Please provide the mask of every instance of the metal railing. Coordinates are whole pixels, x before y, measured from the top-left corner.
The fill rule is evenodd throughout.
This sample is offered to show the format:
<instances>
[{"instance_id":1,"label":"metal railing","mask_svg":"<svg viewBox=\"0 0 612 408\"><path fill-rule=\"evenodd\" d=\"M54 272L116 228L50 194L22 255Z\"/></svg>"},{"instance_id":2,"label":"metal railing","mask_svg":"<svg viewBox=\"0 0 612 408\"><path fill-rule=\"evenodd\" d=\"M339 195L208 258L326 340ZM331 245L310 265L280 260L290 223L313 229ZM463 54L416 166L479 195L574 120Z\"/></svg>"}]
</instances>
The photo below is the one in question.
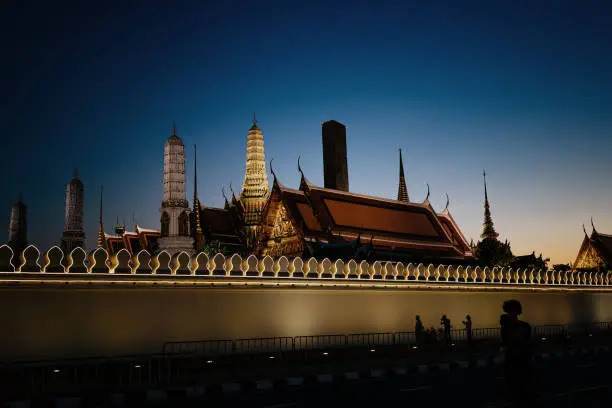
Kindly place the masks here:
<instances>
[{"instance_id":1,"label":"metal railing","mask_svg":"<svg viewBox=\"0 0 612 408\"><path fill-rule=\"evenodd\" d=\"M180 342L168 342L163 345L162 355L206 355L211 357L232 355L265 353L274 352L294 352L336 348L369 347L383 347L416 344L416 336L414 332L381 332L377 333L333 334L287 337L259 338L228 340L211 340ZM612 322L599 322L598 323L559 325L547 325L533 326L532 334L535 341L539 341L543 338L556 338L580 334L592 334L604 331L612 331ZM472 333L472 340L476 341L496 339L500 337L500 328L473 328ZM454 342L467 342L467 333L465 329L453 329L450 336Z\"/></svg>"}]
</instances>

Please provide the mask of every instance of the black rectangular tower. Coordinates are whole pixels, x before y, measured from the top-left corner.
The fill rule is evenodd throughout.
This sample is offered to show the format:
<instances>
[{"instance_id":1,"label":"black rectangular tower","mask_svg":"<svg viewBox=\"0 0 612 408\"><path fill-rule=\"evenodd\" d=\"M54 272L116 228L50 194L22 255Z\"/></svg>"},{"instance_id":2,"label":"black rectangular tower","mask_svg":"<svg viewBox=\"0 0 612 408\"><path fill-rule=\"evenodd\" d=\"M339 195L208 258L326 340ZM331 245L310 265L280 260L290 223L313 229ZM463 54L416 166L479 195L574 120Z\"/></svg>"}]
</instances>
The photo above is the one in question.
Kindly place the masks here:
<instances>
[{"instance_id":1,"label":"black rectangular tower","mask_svg":"<svg viewBox=\"0 0 612 408\"><path fill-rule=\"evenodd\" d=\"M323 159L324 165L324 187L349 192L346 134L346 127L342 124L334 120L330 120L322 124Z\"/></svg>"}]
</instances>

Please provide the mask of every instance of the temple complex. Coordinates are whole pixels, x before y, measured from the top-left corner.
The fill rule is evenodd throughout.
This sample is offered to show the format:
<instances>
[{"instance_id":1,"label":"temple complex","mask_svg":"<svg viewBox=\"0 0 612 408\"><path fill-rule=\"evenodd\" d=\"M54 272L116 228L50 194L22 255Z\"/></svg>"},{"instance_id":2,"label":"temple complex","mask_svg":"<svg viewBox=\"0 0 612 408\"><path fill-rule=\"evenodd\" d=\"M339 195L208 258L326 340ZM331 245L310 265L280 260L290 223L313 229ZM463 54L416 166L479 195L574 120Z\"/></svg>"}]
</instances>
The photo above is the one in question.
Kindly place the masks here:
<instances>
[{"instance_id":1,"label":"temple complex","mask_svg":"<svg viewBox=\"0 0 612 408\"><path fill-rule=\"evenodd\" d=\"M369 260L456 264L468 264L476 262L475 247L467 241L450 212L448 199L443 211L435 211L429 200L429 185L426 198L419 202L410 201L404 171L402 153L399 149L399 172L397 197L392 199L353 193L349 191L346 127L333 119L322 123L322 134L324 187L310 183L298 160L300 183L296 189L284 186L270 164L273 177L272 189L268 183L263 134L255 115L247 134L245 175L240 193L236 195L230 183L230 197L223 188L224 208L210 207L203 203L198 195L197 158L194 145L194 194L191 209L186 196L186 170L184 145L174 126L170 137L166 140L164 149L163 197L160 213L160 229L144 229L134 221L130 229L118 220L112 233L106 232L103 223L103 190L100 191L100 208L97 245L112 254L124 249L133 255L144 249L154 254L164 250L173 255L183 252L192 255L199 252L265 256ZM67 252L83 244L83 214L84 192L83 186L76 173L66 188L66 214L62 246ZM25 207L20 201L13 210L14 215L11 222L11 240L25 240L25 223ZM491 217L485 181L485 218L482 237L487 240L497 240Z\"/></svg>"},{"instance_id":2,"label":"temple complex","mask_svg":"<svg viewBox=\"0 0 612 408\"><path fill-rule=\"evenodd\" d=\"M305 175L298 161L301 182L297 189L285 187L271 168L274 179L271 191L268 183L262 130L255 116L247 135L245 176L240 194L236 196L230 184L230 198L222 191L225 201L224 208L210 207L202 203L198 195L196 154L194 150L194 188L193 209L190 213L185 193L185 160L183 143L174 130L171 137L166 141L164 153L164 198L161 211L161 231L144 229L135 224L133 232L117 222L114 234L105 234L102 223L102 195L100 205L100 220L98 244L112 253L124 248L133 254L143 249L154 253L164 249L173 254L182 251L192 254L203 250L216 252L235 253L242 255L305 257L340 259L390 260L408 262L472 263L475 259L472 248L460 230L447 205L441 212L435 212L429 201L429 185L427 196L422 202L410 202L404 174L402 151L399 152L399 174L397 200L349 193L346 139L346 127L334 120L322 123L324 187L313 185ZM489 212L485 219L485 229L489 237L495 234ZM485 190L485 210L489 209Z\"/></svg>"},{"instance_id":3,"label":"temple complex","mask_svg":"<svg viewBox=\"0 0 612 408\"><path fill-rule=\"evenodd\" d=\"M72 180L66 185L65 204L65 220L61 243L61 247L64 252L69 252L78 247L85 248L85 235L83 227L84 217L84 187L78 176L76 168Z\"/></svg>"},{"instance_id":4,"label":"temple complex","mask_svg":"<svg viewBox=\"0 0 612 408\"><path fill-rule=\"evenodd\" d=\"M583 225L584 238L575 260L573 267L575 270L590 271L607 271L612 270L612 235L604 234L597 231L591 219L592 231L590 237L587 233Z\"/></svg>"}]
</instances>

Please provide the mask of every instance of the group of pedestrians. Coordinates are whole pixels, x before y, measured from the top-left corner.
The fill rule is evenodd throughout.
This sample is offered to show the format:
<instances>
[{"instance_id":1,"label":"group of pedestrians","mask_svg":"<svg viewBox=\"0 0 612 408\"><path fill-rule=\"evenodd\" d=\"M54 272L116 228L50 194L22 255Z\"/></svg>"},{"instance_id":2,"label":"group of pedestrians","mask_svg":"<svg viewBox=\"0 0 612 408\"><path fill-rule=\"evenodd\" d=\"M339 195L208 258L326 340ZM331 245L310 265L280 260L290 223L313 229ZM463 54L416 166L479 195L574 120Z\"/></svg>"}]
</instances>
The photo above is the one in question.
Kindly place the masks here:
<instances>
[{"instance_id":1,"label":"group of pedestrians","mask_svg":"<svg viewBox=\"0 0 612 408\"><path fill-rule=\"evenodd\" d=\"M442 345L449 349L454 345L451 331L452 327L450 319L444 314L440 320L440 325L439 329L432 327L426 330L419 315L416 316L415 333L417 344L420 348L425 348L428 346L435 346ZM466 320L462 322L464 324L466 332L466 340L470 346L472 339L472 321L470 315L466 315Z\"/></svg>"},{"instance_id":2,"label":"group of pedestrians","mask_svg":"<svg viewBox=\"0 0 612 408\"><path fill-rule=\"evenodd\" d=\"M515 406L527 407L534 399L532 359L532 341L531 326L518 318L522 313L522 304L517 300L509 300L503 303L503 313L500 318L501 344L505 359L504 374L508 397ZM451 320L445 315L441 316L439 330L432 327L426 330L420 316L416 316L415 332L417 343L420 348L436 347L442 344L449 350L453 345L451 333ZM463 322L465 330L468 347L472 344L472 318L468 314Z\"/></svg>"}]
</instances>

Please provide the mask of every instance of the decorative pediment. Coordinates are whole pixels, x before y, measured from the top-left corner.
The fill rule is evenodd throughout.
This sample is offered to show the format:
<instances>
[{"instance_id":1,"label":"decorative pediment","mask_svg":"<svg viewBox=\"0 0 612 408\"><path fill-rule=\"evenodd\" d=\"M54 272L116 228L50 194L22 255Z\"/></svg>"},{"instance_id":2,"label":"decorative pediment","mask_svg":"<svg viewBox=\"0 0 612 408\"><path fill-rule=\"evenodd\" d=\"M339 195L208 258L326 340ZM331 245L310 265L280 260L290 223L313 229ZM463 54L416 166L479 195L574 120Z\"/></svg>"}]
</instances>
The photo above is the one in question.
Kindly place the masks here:
<instances>
[{"instance_id":1,"label":"decorative pediment","mask_svg":"<svg viewBox=\"0 0 612 408\"><path fill-rule=\"evenodd\" d=\"M303 244L302 239L295 226L289 214L285 205L281 199L278 191L274 191L264 214L265 225L260 246L262 255L269 255L274 257L283 256L299 256L303 250Z\"/></svg>"},{"instance_id":2,"label":"decorative pediment","mask_svg":"<svg viewBox=\"0 0 612 408\"><path fill-rule=\"evenodd\" d=\"M287 211L285 206L281 203L277 212L272 229L270 240L280 243L284 238L290 238L296 236L296 232L288 216Z\"/></svg>"},{"instance_id":3,"label":"decorative pediment","mask_svg":"<svg viewBox=\"0 0 612 408\"><path fill-rule=\"evenodd\" d=\"M590 242L581 248L574 266L575 269L596 269L604 265L604 261L597 250L593 246Z\"/></svg>"}]
</instances>

